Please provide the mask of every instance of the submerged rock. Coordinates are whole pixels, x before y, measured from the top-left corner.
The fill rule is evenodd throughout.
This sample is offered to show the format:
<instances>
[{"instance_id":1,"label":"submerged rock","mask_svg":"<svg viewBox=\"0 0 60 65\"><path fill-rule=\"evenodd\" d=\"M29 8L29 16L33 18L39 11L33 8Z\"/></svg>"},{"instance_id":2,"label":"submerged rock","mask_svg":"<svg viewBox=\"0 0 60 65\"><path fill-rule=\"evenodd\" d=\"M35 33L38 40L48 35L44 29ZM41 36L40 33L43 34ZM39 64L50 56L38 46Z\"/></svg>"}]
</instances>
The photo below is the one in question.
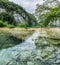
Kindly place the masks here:
<instances>
[{"instance_id":1,"label":"submerged rock","mask_svg":"<svg viewBox=\"0 0 60 65\"><path fill-rule=\"evenodd\" d=\"M54 32L55 34L53 35L53 33L51 31L50 34L48 33L46 31L47 35L45 34L44 36L41 35L40 37L38 38L38 41L36 42L36 45L38 50L39 49L41 52L40 52L40 56L42 58L42 60L44 63L47 63L45 65L60 65L60 52L59 49L60 49L59 42L60 42L60 40L57 40L57 39L60 39L60 38L56 35L56 33ZM51 36L52 34L53 36ZM41 60L41 59L40 60ZM44 65L44 64L43 65Z\"/></svg>"},{"instance_id":2,"label":"submerged rock","mask_svg":"<svg viewBox=\"0 0 60 65\"><path fill-rule=\"evenodd\" d=\"M38 34L40 33L36 32L36 33L34 33L32 37L31 37L23 43L20 45L18 45L12 48L8 49L7 49L0 51L0 56L1 60L0 58L0 64L3 65L60 65L60 47L55 45L51 43L53 40L50 42L47 40L52 40L44 37L39 37L39 38L38 37L39 35ZM36 41L37 41L36 44L36 48L35 46L34 42L35 43L35 41L32 41L35 40L37 37L38 39ZM43 36L45 36L44 34Z\"/></svg>"}]
</instances>

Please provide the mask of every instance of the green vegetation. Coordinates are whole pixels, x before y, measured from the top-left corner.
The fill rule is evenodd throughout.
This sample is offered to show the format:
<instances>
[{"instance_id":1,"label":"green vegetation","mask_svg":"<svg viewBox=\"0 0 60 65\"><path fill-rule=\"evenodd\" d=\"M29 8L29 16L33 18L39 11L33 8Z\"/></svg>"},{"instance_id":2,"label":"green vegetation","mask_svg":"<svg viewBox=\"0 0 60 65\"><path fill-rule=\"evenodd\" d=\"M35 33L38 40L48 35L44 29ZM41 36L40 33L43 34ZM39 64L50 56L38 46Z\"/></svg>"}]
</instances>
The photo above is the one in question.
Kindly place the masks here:
<instances>
[{"instance_id":1,"label":"green vegetation","mask_svg":"<svg viewBox=\"0 0 60 65\"><path fill-rule=\"evenodd\" d=\"M8 2L10 0L2 0L0 1Z\"/></svg>"},{"instance_id":2,"label":"green vegetation","mask_svg":"<svg viewBox=\"0 0 60 65\"><path fill-rule=\"evenodd\" d=\"M3 0L0 0L0 8L7 10L5 11L7 12L0 13L1 17L0 15L0 20L5 21L6 21L10 24L16 25L16 22L13 16L15 13L16 13L23 17L23 18L29 26L32 26L34 22L34 26L36 24L36 20L35 16L34 16L31 14L27 12L26 12L24 8L12 2L5 0L7 1ZM26 18L27 16L27 20Z\"/></svg>"},{"instance_id":3,"label":"green vegetation","mask_svg":"<svg viewBox=\"0 0 60 65\"><path fill-rule=\"evenodd\" d=\"M20 30L16 29L18 30L10 29L6 29L6 30L1 28L0 31L0 49L2 49L12 47L18 44L19 44L29 37L31 35L33 35L31 34L35 31L29 30Z\"/></svg>"},{"instance_id":4,"label":"green vegetation","mask_svg":"<svg viewBox=\"0 0 60 65\"><path fill-rule=\"evenodd\" d=\"M2 22L8 22L6 23L10 25L7 27L11 26L10 27L16 26L19 27L37 27L35 28L44 27L49 27L49 23L50 23L53 24L53 22L59 20L60 22L60 5L58 0L51 0L47 1L49 0L44 0L44 1L41 5L37 4L37 6L35 14L37 16L38 20L38 23L36 17L34 15L27 12L25 10L23 7L16 4L7 0L0 0L0 8L5 9L5 12L0 13L0 20L4 21ZM20 24L17 26L17 24L16 20L15 20L13 15L16 14L16 13L20 15L21 17L22 15L22 17L25 21L25 23L24 24ZM57 27L55 26L51 25L53 26L51 27ZM49 4L50 4L50 5L49 6ZM22 22L23 22L23 21L22 20ZM12 26L12 25L13 25L14 26ZM60 27L60 26L59 25L59 27ZM51 23L51 22L52 22L52 23Z\"/></svg>"},{"instance_id":5,"label":"green vegetation","mask_svg":"<svg viewBox=\"0 0 60 65\"><path fill-rule=\"evenodd\" d=\"M37 21L36 23L37 20L36 17L32 14L29 13L29 17L33 20L33 23L34 21L36 25Z\"/></svg>"},{"instance_id":6,"label":"green vegetation","mask_svg":"<svg viewBox=\"0 0 60 65\"><path fill-rule=\"evenodd\" d=\"M60 22L60 4L59 0L44 0L44 1L41 5L37 4L36 13L36 14L38 18L38 22L39 20L38 25L40 24L40 27L49 27L49 24L51 24L50 27L55 27L59 27L60 25L58 25L57 20L59 20ZM55 20L55 25L53 24L54 22ZM56 23L57 23L57 24L56 25ZM51 25L52 25L53 26L51 26Z\"/></svg>"},{"instance_id":7,"label":"green vegetation","mask_svg":"<svg viewBox=\"0 0 60 65\"><path fill-rule=\"evenodd\" d=\"M27 28L30 27L26 24L19 24L18 27L23 28Z\"/></svg>"},{"instance_id":8,"label":"green vegetation","mask_svg":"<svg viewBox=\"0 0 60 65\"><path fill-rule=\"evenodd\" d=\"M5 21L9 24L16 25L16 22L12 14L10 14L7 12L2 12L4 13L0 13L0 21L1 19L4 23Z\"/></svg>"},{"instance_id":9,"label":"green vegetation","mask_svg":"<svg viewBox=\"0 0 60 65\"><path fill-rule=\"evenodd\" d=\"M0 20L0 27L5 27L10 28L14 28L16 26L6 23L8 22L2 22L4 21Z\"/></svg>"},{"instance_id":10,"label":"green vegetation","mask_svg":"<svg viewBox=\"0 0 60 65\"><path fill-rule=\"evenodd\" d=\"M51 12L50 12L45 15L46 17L44 24L46 26L50 23L48 22L52 22L55 21L60 20L60 5L51 10Z\"/></svg>"},{"instance_id":11,"label":"green vegetation","mask_svg":"<svg viewBox=\"0 0 60 65\"><path fill-rule=\"evenodd\" d=\"M0 27L5 27L6 25L6 23L2 23L4 22L0 20Z\"/></svg>"}]
</instances>

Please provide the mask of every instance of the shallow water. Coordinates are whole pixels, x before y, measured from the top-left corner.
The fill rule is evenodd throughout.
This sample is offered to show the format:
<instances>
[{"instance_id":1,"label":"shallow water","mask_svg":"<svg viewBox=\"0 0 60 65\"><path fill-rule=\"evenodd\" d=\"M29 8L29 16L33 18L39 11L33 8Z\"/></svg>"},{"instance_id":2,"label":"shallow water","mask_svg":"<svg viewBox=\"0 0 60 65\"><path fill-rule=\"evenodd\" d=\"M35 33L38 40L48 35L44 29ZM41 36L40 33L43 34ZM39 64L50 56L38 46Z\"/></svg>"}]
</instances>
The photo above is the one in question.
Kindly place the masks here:
<instances>
[{"instance_id":1,"label":"shallow water","mask_svg":"<svg viewBox=\"0 0 60 65\"><path fill-rule=\"evenodd\" d=\"M31 53L36 47L34 43L35 43L35 38L36 40L39 35L39 32L37 30L33 35L24 42L18 45L17 45L14 47L6 49L0 51L0 59L1 57L0 61L0 65L5 65L9 63L10 63L11 60L15 61L13 60L16 59L17 60L18 55L21 55L21 59L25 59L24 58L25 56L29 57L27 56L31 54ZM21 65L19 64L18 64L16 61L17 64L15 65ZM24 60L20 61L22 62ZM11 64L14 65L16 64ZM32 41L32 39L33 39L33 40ZM19 61L19 60L18 59L18 61Z\"/></svg>"},{"instance_id":2,"label":"shallow water","mask_svg":"<svg viewBox=\"0 0 60 65\"><path fill-rule=\"evenodd\" d=\"M58 48L55 46L47 44L50 42L48 41L43 37L46 36L47 36L46 31L39 31L41 32L37 31L33 34L33 35L24 42L18 45L17 45L14 47L6 49L0 51L0 65L60 65L60 48ZM42 37L39 41L40 44L41 42L40 48L37 48L35 44L39 36L43 36Z\"/></svg>"}]
</instances>

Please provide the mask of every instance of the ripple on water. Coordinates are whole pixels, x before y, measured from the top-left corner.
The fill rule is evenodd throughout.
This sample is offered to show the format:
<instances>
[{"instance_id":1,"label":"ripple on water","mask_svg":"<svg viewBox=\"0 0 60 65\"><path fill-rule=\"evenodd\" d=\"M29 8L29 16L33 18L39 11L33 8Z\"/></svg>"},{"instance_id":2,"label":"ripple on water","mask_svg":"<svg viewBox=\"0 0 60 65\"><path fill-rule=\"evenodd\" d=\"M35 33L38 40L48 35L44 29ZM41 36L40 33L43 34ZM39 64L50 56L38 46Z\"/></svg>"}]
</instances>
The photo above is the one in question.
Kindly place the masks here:
<instances>
[{"instance_id":1,"label":"ripple on water","mask_svg":"<svg viewBox=\"0 0 60 65\"><path fill-rule=\"evenodd\" d=\"M43 41L43 44L45 44L46 46L44 48L36 49L36 47L34 43L36 42L34 40L37 39L39 35L42 35L45 36L43 34L45 34L46 32L43 33L41 32L40 34L39 31L37 31L28 39L24 42L22 44L16 46L8 49L5 49L0 51L0 65L60 65L60 51L59 51L60 49L57 50L57 51L54 52L54 50L55 48L53 46L48 46L46 45L47 43L46 40L44 40L44 37L42 41ZM32 40L32 39L34 39ZM41 34L42 33L42 34Z\"/></svg>"}]
</instances>

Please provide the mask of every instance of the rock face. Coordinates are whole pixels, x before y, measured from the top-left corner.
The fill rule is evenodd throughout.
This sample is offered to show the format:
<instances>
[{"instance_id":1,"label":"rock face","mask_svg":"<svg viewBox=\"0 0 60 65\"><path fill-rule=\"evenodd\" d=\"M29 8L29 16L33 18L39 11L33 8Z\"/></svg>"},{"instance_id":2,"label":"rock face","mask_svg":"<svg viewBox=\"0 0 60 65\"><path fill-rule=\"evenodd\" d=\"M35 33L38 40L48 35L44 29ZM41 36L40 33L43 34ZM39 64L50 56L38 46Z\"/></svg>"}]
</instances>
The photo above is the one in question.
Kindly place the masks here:
<instances>
[{"instance_id":1,"label":"rock face","mask_svg":"<svg viewBox=\"0 0 60 65\"><path fill-rule=\"evenodd\" d=\"M22 24L26 22L21 15L17 14L13 14L14 17L17 23L17 25L20 24ZM0 13L5 12L6 12L6 10L1 8L0 9ZM10 12L10 14L11 14L11 13Z\"/></svg>"},{"instance_id":2,"label":"rock face","mask_svg":"<svg viewBox=\"0 0 60 65\"><path fill-rule=\"evenodd\" d=\"M5 9L8 14L11 14L11 16L14 16L16 21L14 21L18 23L16 24L24 23L25 25L25 23L29 26L33 26L34 25L35 26L37 22L37 21L34 15L29 13L21 6L17 4L16 4L13 2L8 1L8 2L4 0L0 0L0 8L3 8ZM0 12L6 12L2 9L1 10Z\"/></svg>"},{"instance_id":3,"label":"rock face","mask_svg":"<svg viewBox=\"0 0 60 65\"><path fill-rule=\"evenodd\" d=\"M5 12L6 12L5 9L0 8L0 13Z\"/></svg>"},{"instance_id":4,"label":"rock face","mask_svg":"<svg viewBox=\"0 0 60 65\"><path fill-rule=\"evenodd\" d=\"M60 21L58 20L56 21L50 22L48 26L53 26L60 27Z\"/></svg>"},{"instance_id":5,"label":"rock face","mask_svg":"<svg viewBox=\"0 0 60 65\"><path fill-rule=\"evenodd\" d=\"M17 23L17 25L20 24L25 23L25 21L22 16L18 14L15 14L13 15Z\"/></svg>"}]
</instances>

